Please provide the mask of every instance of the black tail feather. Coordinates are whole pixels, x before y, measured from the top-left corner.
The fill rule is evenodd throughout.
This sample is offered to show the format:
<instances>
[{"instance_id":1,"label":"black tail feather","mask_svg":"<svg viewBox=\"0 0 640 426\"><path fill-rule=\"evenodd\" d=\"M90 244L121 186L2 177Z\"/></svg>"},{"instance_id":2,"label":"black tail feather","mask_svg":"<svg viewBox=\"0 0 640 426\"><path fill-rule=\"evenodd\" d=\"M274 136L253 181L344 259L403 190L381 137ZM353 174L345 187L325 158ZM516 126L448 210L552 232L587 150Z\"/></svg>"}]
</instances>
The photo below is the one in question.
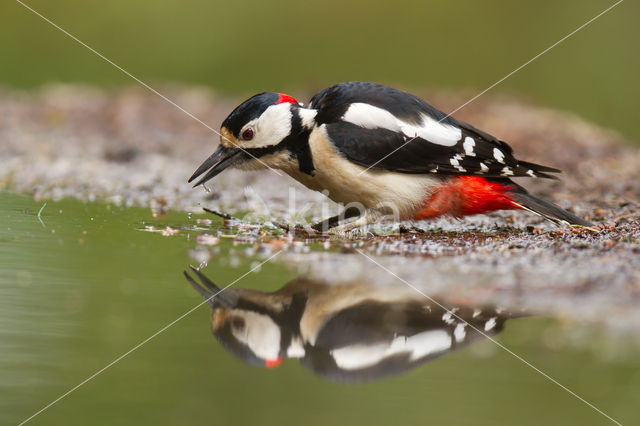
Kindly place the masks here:
<instances>
[{"instance_id":1,"label":"black tail feather","mask_svg":"<svg viewBox=\"0 0 640 426\"><path fill-rule=\"evenodd\" d=\"M563 172L559 169L550 167L537 164L523 161L518 161L519 165L530 169L536 172L560 173L562 173Z\"/></svg>"},{"instance_id":2,"label":"black tail feather","mask_svg":"<svg viewBox=\"0 0 640 426\"><path fill-rule=\"evenodd\" d=\"M549 202L523 191L524 192L515 192L508 194L513 200L527 210L537 214L557 224L580 225L580 226L591 227L593 224L573 214L550 202Z\"/></svg>"},{"instance_id":3,"label":"black tail feather","mask_svg":"<svg viewBox=\"0 0 640 426\"><path fill-rule=\"evenodd\" d=\"M562 173L562 171L558 169L533 163L522 161L518 161L518 165L514 168L514 172L519 172L518 175L549 179L558 180L558 177L554 175L548 173Z\"/></svg>"}]
</instances>

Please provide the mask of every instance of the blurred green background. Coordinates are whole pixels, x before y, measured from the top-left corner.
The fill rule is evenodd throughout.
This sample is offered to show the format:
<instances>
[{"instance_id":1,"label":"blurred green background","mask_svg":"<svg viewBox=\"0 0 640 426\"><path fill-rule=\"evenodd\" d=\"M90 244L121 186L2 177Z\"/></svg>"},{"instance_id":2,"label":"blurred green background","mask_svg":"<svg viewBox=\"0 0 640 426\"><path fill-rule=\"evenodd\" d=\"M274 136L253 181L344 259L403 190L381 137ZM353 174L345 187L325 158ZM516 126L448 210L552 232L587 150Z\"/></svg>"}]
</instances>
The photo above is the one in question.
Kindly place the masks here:
<instances>
[{"instance_id":1,"label":"blurred green background","mask_svg":"<svg viewBox=\"0 0 640 426\"><path fill-rule=\"evenodd\" d=\"M226 93L244 96L265 90L310 91L344 80L372 80L411 89L454 89L467 91L470 97L483 90L614 3L601 0L581 0L518 2L503 0L473 1L385 1L373 0L305 2L280 0L265 1L159 0L154 1L30 0L25 2L144 81L154 84L173 82L206 85ZM640 120L636 119L640 101L639 68L640 4L627 0L492 90L518 94L539 104L574 112L598 124L618 130L632 140L640 141ZM14 1L0 3L0 58L0 84L33 89L49 82L79 82L111 87L130 85L133 81Z\"/></svg>"}]
</instances>

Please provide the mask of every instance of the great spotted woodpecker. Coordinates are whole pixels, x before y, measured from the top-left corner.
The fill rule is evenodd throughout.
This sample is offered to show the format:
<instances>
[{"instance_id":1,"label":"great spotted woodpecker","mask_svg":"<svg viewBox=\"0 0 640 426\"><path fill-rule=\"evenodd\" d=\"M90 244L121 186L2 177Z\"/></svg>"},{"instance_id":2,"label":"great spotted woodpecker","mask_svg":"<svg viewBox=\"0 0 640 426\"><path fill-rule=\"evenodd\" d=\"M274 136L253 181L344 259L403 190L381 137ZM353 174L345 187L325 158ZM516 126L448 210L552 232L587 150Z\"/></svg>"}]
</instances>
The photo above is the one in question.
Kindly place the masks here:
<instances>
[{"instance_id":1,"label":"great spotted woodpecker","mask_svg":"<svg viewBox=\"0 0 640 426\"><path fill-rule=\"evenodd\" d=\"M346 209L343 214L316 224L315 229L326 229L338 225L341 220L352 218L351 222L340 226L344 231L375 222L392 212L398 220L416 220L433 218L443 215L464 216L504 209L524 209L557 223L588 226L589 222L551 203L534 196L512 181L511 177L551 178L561 170L517 160L508 144L466 123L446 115L423 100L406 92L379 84L363 82L347 82L334 85L314 95L308 106L304 107L291 96L279 93L262 93L252 97L237 107L222 123L220 146L192 175L189 182L204 174L195 186L202 184L231 166L246 169L258 169L266 166L282 170L312 190L325 191L332 200L348 205L356 203L365 209Z\"/></svg>"},{"instance_id":2,"label":"great spotted woodpecker","mask_svg":"<svg viewBox=\"0 0 640 426\"><path fill-rule=\"evenodd\" d=\"M294 279L278 290L272 293L240 288L228 288L223 291L202 273L194 269L201 283L196 282L186 271L185 276L194 289L209 302L211 309L211 329L217 340L234 356L251 365L270 368L278 366L284 357L299 359L302 365L324 378L340 381L361 382L400 374L432 360L502 331L506 320L519 316L490 307L451 306L446 310L404 285L385 287L362 282L341 283L333 285L302 278Z\"/></svg>"}]
</instances>

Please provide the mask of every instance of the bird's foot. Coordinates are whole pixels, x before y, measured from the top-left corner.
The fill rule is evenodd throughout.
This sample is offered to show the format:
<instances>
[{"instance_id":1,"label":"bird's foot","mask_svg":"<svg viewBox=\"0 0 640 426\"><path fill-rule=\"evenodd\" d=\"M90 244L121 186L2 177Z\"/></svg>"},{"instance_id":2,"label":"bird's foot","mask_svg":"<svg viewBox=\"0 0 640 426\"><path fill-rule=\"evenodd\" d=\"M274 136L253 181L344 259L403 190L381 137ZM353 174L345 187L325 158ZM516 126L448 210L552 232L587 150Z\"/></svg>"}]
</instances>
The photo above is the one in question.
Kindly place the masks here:
<instances>
[{"instance_id":1,"label":"bird's foot","mask_svg":"<svg viewBox=\"0 0 640 426\"><path fill-rule=\"evenodd\" d=\"M309 239L310 238L322 238L325 234L319 231L315 230L311 228L306 228L300 225L295 225L283 224L274 222L275 225L289 233L293 234L296 237L305 238Z\"/></svg>"},{"instance_id":2,"label":"bird's foot","mask_svg":"<svg viewBox=\"0 0 640 426\"><path fill-rule=\"evenodd\" d=\"M326 234L330 235L331 237L335 237L343 239L358 239L373 236L367 229L365 226L359 227L347 227L340 225L342 226L337 226L328 230Z\"/></svg>"}]
</instances>

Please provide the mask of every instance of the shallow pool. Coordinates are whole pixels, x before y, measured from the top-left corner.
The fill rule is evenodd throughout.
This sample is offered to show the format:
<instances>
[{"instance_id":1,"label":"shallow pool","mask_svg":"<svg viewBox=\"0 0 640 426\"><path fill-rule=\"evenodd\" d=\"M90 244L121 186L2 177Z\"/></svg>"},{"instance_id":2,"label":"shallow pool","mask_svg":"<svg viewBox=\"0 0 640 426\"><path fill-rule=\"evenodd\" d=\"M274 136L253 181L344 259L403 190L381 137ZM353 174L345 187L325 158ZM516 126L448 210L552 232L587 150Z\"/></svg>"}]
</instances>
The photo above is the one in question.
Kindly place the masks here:
<instances>
[{"instance_id":1,"label":"shallow pool","mask_svg":"<svg viewBox=\"0 0 640 426\"><path fill-rule=\"evenodd\" d=\"M285 322L293 323L281 361L251 367L242 356L222 344L211 334L210 307L182 275L190 266L203 266L202 272L222 288L232 283L227 298L240 288L272 293L305 276L296 275L275 258L260 264L278 252L278 244L232 240L234 229L224 229L221 218L175 212L155 219L150 210L68 200L48 203L8 193L0 194L0 424L18 424L54 402L30 420L29 424L132 424L364 424L608 424L610 420L543 375L541 371L622 424L637 423L640 398L640 362L635 346L597 330L576 328L559 319L530 316L505 319L502 333L493 325L487 332L509 351L480 336L470 344L448 349L456 340L454 334L439 340L441 348L405 339L373 354L367 343L379 336L396 337L442 329L442 315L408 314L405 305L388 305L382 296L373 310L341 315L341 321L324 330L324 341L332 342L331 361L347 371L377 365L400 345L412 344L414 365L404 365L356 380L348 374L326 374L309 359L312 347L300 342L287 353L299 327L300 313L314 302L307 297L294 316L274 321L281 331ZM276 331L245 316L236 336L263 336ZM442 301L448 307L467 306L469 313L487 306L474 306L472 300ZM299 252L335 251L319 242L309 242ZM335 352L336 347L359 343L361 351ZM338 277L328 277L326 285L341 287ZM347 300L330 291L326 301ZM485 330L486 321L497 315L492 312L478 328ZM435 359L419 359L431 350ZM346 312L350 306L338 306L336 312ZM535 369L519 360L513 353L529 362ZM272 347L257 349L271 354ZM260 329L247 332L250 324Z\"/></svg>"}]
</instances>

